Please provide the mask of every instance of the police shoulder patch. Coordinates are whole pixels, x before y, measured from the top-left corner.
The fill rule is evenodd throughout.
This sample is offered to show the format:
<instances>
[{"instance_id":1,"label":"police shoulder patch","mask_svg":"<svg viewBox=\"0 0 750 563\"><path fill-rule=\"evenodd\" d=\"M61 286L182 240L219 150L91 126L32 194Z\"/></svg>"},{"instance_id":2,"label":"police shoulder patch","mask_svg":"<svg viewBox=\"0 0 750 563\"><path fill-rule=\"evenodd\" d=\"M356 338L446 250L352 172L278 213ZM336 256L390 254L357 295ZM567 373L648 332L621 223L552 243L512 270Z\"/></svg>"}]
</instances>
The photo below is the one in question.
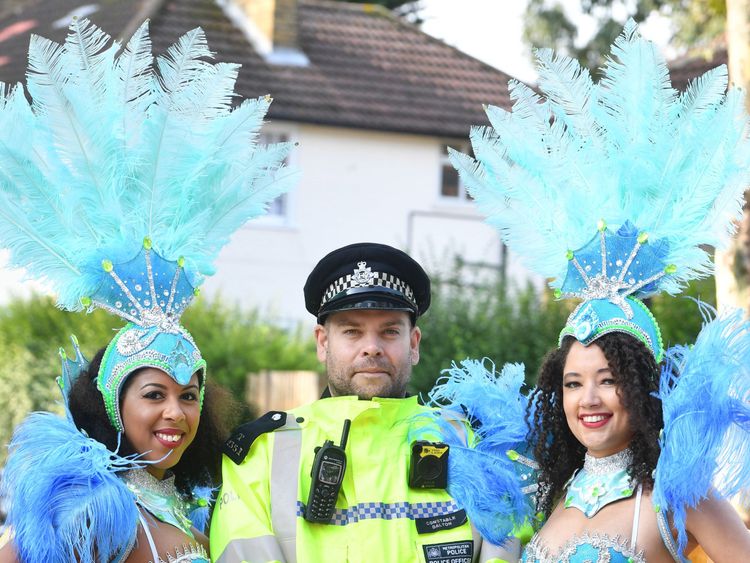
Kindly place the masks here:
<instances>
[{"instance_id":1,"label":"police shoulder patch","mask_svg":"<svg viewBox=\"0 0 750 563\"><path fill-rule=\"evenodd\" d=\"M228 457L236 464L241 464L244 460L253 442L262 434L273 431L285 425L287 417L287 413L280 411L270 411L254 421L246 423L236 428L230 437L224 444L222 451Z\"/></svg>"}]
</instances>

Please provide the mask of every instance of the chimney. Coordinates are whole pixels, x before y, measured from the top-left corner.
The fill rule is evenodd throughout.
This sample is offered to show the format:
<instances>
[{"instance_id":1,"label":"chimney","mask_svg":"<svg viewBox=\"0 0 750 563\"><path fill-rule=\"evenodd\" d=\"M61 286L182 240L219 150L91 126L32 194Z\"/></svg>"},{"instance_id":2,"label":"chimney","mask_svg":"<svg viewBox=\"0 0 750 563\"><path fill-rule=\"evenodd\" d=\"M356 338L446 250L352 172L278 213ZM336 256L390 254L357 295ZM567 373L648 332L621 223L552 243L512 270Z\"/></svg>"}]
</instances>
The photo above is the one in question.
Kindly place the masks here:
<instances>
[{"instance_id":1,"label":"chimney","mask_svg":"<svg viewBox=\"0 0 750 563\"><path fill-rule=\"evenodd\" d=\"M309 60L301 49L299 33L299 11L298 0L220 0L219 3L233 23L244 33L255 49L270 64L284 66L308 66Z\"/></svg>"}]
</instances>

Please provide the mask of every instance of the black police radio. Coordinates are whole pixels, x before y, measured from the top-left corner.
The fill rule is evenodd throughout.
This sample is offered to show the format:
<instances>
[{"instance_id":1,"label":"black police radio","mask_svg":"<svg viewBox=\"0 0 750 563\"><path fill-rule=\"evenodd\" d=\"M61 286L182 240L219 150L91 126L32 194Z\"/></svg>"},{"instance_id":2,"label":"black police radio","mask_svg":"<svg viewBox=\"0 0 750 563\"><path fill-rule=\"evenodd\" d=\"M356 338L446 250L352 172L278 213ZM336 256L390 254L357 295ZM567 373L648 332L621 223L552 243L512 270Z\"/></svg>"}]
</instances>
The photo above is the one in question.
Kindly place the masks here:
<instances>
[{"instance_id":1,"label":"black police radio","mask_svg":"<svg viewBox=\"0 0 750 563\"><path fill-rule=\"evenodd\" d=\"M314 523L330 523L334 513L336 501L343 481L346 467L346 458L345 449L351 421L346 418L343 429L340 446L335 446L331 440L325 440L324 445L315 448L315 456L311 472L312 479L307 504L304 515L305 520Z\"/></svg>"}]
</instances>

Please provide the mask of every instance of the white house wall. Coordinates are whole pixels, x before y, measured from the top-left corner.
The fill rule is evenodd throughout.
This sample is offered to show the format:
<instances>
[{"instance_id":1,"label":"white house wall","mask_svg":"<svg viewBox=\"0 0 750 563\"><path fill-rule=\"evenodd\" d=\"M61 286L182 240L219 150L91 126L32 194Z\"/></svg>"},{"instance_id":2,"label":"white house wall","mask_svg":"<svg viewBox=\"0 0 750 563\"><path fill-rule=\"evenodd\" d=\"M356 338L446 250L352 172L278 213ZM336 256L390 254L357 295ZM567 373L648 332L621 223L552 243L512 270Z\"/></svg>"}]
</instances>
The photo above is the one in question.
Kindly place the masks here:
<instances>
[{"instance_id":1,"label":"white house wall","mask_svg":"<svg viewBox=\"0 0 750 563\"><path fill-rule=\"evenodd\" d=\"M302 288L309 272L317 261L333 249L351 243L365 241L386 243L409 251L431 274L450 275L456 254L468 262L484 264L480 272L493 273L501 260L501 246L494 230L485 224L469 201L457 202L440 196L442 140L436 137L372 132L320 126L271 123L270 132L285 134L300 144L292 153L291 164L301 171L300 183L289 197L287 218L264 218L251 222L235 234L218 258L216 275L204 284L203 293L210 297L217 295L242 307L257 307L280 322L293 325L300 321L312 323L313 318L305 312ZM21 283L19 274L0 269L0 303L13 295L26 295L30 286ZM528 275L514 258L505 258L508 278L523 282Z\"/></svg>"},{"instance_id":2,"label":"white house wall","mask_svg":"<svg viewBox=\"0 0 750 563\"><path fill-rule=\"evenodd\" d=\"M267 219L252 222L236 234L220 256L217 276L207 282L206 291L238 302L243 306L258 306L283 322L313 321L304 309L302 288L308 274L316 262L332 249L351 243L365 241L381 242L407 250L431 272L451 269L453 256L459 254L467 261L498 265L501 254L499 239L493 229L484 224L471 204L447 201L439 195L442 141L437 138L306 125L288 126L276 123L270 127L289 133L298 144L291 162L302 172L297 189L289 196L289 214L286 224L270 224ZM522 281L529 274L511 257L506 268L509 277Z\"/></svg>"}]
</instances>

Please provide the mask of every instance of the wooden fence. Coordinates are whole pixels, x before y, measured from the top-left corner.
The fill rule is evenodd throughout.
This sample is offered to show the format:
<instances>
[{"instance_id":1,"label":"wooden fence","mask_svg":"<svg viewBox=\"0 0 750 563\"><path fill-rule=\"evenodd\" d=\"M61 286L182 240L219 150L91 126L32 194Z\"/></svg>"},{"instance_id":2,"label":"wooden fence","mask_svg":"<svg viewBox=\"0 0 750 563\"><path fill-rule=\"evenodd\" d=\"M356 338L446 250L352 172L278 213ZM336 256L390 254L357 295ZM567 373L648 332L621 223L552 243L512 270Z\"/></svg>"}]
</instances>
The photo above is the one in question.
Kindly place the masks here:
<instances>
[{"instance_id":1,"label":"wooden fence","mask_svg":"<svg viewBox=\"0 0 750 563\"><path fill-rule=\"evenodd\" d=\"M285 411L309 403L319 398L326 384L325 376L316 372L308 371L266 371L248 375L245 400L253 406L259 415L271 410Z\"/></svg>"}]
</instances>

